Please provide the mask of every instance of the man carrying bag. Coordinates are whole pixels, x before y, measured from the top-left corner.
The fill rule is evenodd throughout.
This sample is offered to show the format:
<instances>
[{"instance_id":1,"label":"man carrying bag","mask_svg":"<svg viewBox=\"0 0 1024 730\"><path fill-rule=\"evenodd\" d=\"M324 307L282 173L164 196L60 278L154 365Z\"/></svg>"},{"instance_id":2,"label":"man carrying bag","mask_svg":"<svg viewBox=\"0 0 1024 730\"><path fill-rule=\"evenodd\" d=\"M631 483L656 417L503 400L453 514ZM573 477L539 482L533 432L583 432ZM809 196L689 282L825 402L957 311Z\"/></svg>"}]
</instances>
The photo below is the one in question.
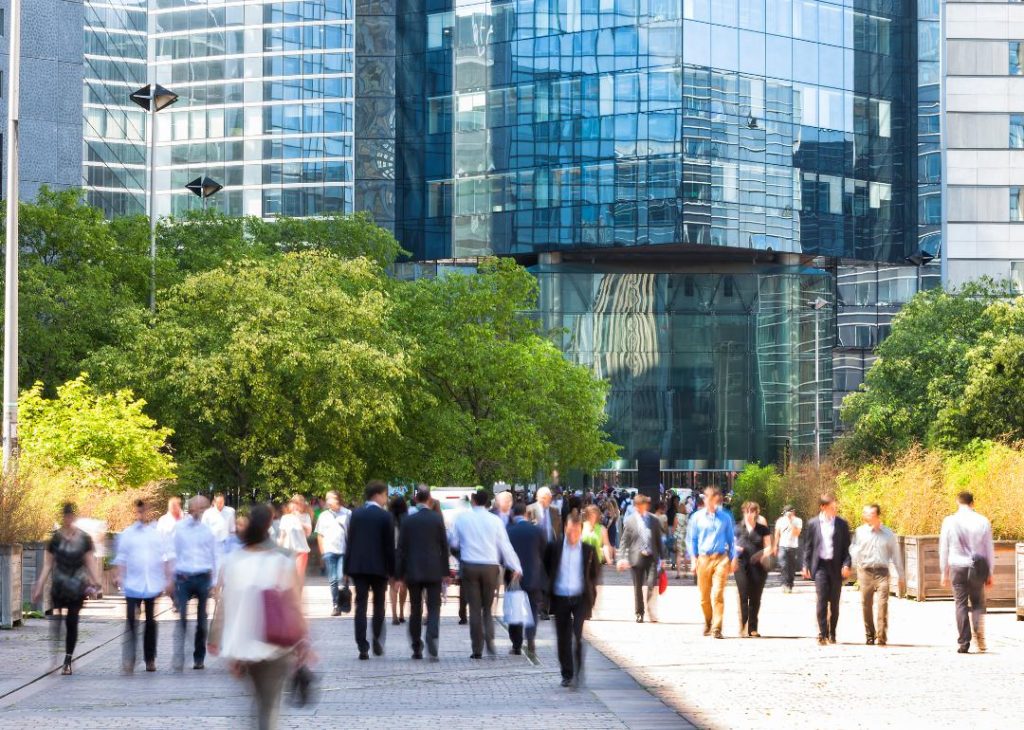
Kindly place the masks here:
<instances>
[{"instance_id":1,"label":"man carrying bag","mask_svg":"<svg viewBox=\"0 0 1024 730\"><path fill-rule=\"evenodd\" d=\"M958 634L958 653L968 653L973 639L979 652L986 651L984 627L985 599L985 588L993 584L992 571L995 559L991 525L989 520L975 511L973 505L973 494L965 491L958 494L958 511L943 520L940 538L940 568L943 586L952 586L954 596Z\"/></svg>"}]
</instances>

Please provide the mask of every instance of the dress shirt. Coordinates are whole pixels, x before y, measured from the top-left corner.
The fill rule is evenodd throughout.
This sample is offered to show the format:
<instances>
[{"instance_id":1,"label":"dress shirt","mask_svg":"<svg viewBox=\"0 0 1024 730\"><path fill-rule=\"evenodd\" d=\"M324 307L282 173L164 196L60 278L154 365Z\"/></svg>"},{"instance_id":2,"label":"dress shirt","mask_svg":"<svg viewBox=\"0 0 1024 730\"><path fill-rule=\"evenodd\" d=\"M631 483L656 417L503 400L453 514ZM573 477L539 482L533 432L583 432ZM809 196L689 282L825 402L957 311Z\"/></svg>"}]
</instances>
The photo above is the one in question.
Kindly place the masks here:
<instances>
[{"instance_id":1,"label":"dress shirt","mask_svg":"<svg viewBox=\"0 0 1024 730\"><path fill-rule=\"evenodd\" d=\"M818 548L818 555L821 560L832 560L834 551L833 539L835 530L835 518L827 518L823 515L819 515L819 525L821 538Z\"/></svg>"},{"instance_id":2,"label":"dress shirt","mask_svg":"<svg viewBox=\"0 0 1024 730\"><path fill-rule=\"evenodd\" d=\"M736 555L735 548L735 539L734 522L730 513L720 506L713 514L709 514L707 509L702 509L696 512L689 522L689 539L691 556L728 554L730 559L734 559Z\"/></svg>"},{"instance_id":3,"label":"dress shirt","mask_svg":"<svg viewBox=\"0 0 1024 730\"><path fill-rule=\"evenodd\" d=\"M219 510L212 506L203 513L203 523L209 527L215 538L219 543L227 540L228 536L236 532L235 515L235 510L227 505L223 509Z\"/></svg>"},{"instance_id":4,"label":"dress shirt","mask_svg":"<svg viewBox=\"0 0 1024 730\"><path fill-rule=\"evenodd\" d=\"M974 555L986 557L991 571L995 566L994 546L990 521L966 505L961 505L956 513L945 518L942 525L940 539L940 569L944 574L948 568L972 567Z\"/></svg>"},{"instance_id":5,"label":"dress shirt","mask_svg":"<svg viewBox=\"0 0 1024 730\"><path fill-rule=\"evenodd\" d=\"M902 557L895 534L884 525L880 525L877 531L867 524L863 524L856 529L851 550L854 565L861 568L888 569L890 562L894 564L900 580L904 580L904 569Z\"/></svg>"},{"instance_id":6,"label":"dress shirt","mask_svg":"<svg viewBox=\"0 0 1024 730\"><path fill-rule=\"evenodd\" d=\"M343 555L346 549L347 533L351 512L342 506L337 512L330 510L324 510L320 515L317 521L315 531L323 540L324 554L332 554Z\"/></svg>"},{"instance_id":7,"label":"dress shirt","mask_svg":"<svg viewBox=\"0 0 1024 730\"><path fill-rule=\"evenodd\" d=\"M171 513L166 513L157 520L156 529L162 534L168 536L172 535L178 523L182 518L175 518Z\"/></svg>"},{"instance_id":8,"label":"dress shirt","mask_svg":"<svg viewBox=\"0 0 1024 730\"><path fill-rule=\"evenodd\" d=\"M498 565L503 563L506 568L522 574L521 564L511 544L505 527L500 519L481 506L476 506L460 515L455 522L450 539L450 546L454 549L460 550L460 560L465 563Z\"/></svg>"},{"instance_id":9,"label":"dress shirt","mask_svg":"<svg viewBox=\"0 0 1024 730\"><path fill-rule=\"evenodd\" d=\"M578 541L575 545L571 545L566 538L563 542L563 546L559 568L555 579L554 592L557 596L569 597L582 595L584 587L582 553L582 541Z\"/></svg>"},{"instance_id":10,"label":"dress shirt","mask_svg":"<svg viewBox=\"0 0 1024 730\"><path fill-rule=\"evenodd\" d=\"M174 534L174 566L175 572L188 575L199 574L209 572L214 574L219 565L218 544L208 526L194 519L190 516L179 523Z\"/></svg>"},{"instance_id":11,"label":"dress shirt","mask_svg":"<svg viewBox=\"0 0 1024 730\"><path fill-rule=\"evenodd\" d=\"M113 563L123 568L123 590L126 598L152 598L160 594L167 584L165 549L165 540L154 525L137 521L122 532L118 538L116 553Z\"/></svg>"}]
</instances>

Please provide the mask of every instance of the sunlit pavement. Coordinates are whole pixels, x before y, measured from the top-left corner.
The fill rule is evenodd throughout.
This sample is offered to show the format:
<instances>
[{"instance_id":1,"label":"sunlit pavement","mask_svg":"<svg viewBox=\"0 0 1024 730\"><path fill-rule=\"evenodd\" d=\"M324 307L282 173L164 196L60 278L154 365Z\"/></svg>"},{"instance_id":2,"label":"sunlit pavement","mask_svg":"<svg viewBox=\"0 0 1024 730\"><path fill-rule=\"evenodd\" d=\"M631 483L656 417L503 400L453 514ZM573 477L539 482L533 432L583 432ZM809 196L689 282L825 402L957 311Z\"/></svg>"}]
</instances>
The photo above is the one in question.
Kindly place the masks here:
<instances>
[{"instance_id":1,"label":"sunlit pavement","mask_svg":"<svg viewBox=\"0 0 1024 730\"><path fill-rule=\"evenodd\" d=\"M305 595L317 652L320 695L316 706L299 709L284 705L281 728L561 728L681 728L690 724L597 652L588 651L586 680L580 689L562 689L554 649L553 621L542 623L536 663L508 653L510 645L501 626L496 629L498 656L470 661L468 627L457 625L455 592L444 607L439 662L411 661L406 625L392 626L389 619L385 657L358 662L351 617L329 617L328 590L321 579L313 579ZM239 728L251 725L248 687L230 676L223 661L208 657L205 671L193 671L189 660L183 673L175 674L170 668L174 616L163 599L159 638L158 673L145 673L140 664L132 676L120 673L123 602L110 599L89 604L74 676L42 675L60 660L47 640L43 621L32 621L27 629L3 634L0 678L0 728Z\"/></svg>"}]
</instances>

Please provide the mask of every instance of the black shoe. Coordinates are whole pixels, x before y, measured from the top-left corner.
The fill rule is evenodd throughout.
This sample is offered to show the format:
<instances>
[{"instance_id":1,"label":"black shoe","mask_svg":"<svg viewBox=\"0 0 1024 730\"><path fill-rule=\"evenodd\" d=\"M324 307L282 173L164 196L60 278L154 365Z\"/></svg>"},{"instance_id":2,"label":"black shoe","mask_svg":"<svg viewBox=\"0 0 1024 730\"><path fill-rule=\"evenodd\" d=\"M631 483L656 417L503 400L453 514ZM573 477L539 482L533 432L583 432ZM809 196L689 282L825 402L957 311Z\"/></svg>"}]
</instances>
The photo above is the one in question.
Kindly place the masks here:
<instances>
[{"instance_id":1,"label":"black shoe","mask_svg":"<svg viewBox=\"0 0 1024 730\"><path fill-rule=\"evenodd\" d=\"M406 623L406 620L404 616L399 618L399 623L402 624Z\"/></svg>"},{"instance_id":2,"label":"black shoe","mask_svg":"<svg viewBox=\"0 0 1024 730\"><path fill-rule=\"evenodd\" d=\"M510 655L521 655L522 651L521 647L513 647L509 652Z\"/></svg>"},{"instance_id":3,"label":"black shoe","mask_svg":"<svg viewBox=\"0 0 1024 730\"><path fill-rule=\"evenodd\" d=\"M961 645L958 649L958 653L963 654L968 654L969 652L969 645Z\"/></svg>"},{"instance_id":4,"label":"black shoe","mask_svg":"<svg viewBox=\"0 0 1024 730\"><path fill-rule=\"evenodd\" d=\"M438 648L436 639L427 638L426 642L428 653L431 658L436 659L438 655Z\"/></svg>"},{"instance_id":5,"label":"black shoe","mask_svg":"<svg viewBox=\"0 0 1024 730\"><path fill-rule=\"evenodd\" d=\"M538 616L539 620L550 620L550 615L548 611L541 611Z\"/></svg>"},{"instance_id":6,"label":"black shoe","mask_svg":"<svg viewBox=\"0 0 1024 730\"><path fill-rule=\"evenodd\" d=\"M155 661L147 661L145 667L145 671L150 672L156 672L157 669Z\"/></svg>"},{"instance_id":7,"label":"black shoe","mask_svg":"<svg viewBox=\"0 0 1024 730\"><path fill-rule=\"evenodd\" d=\"M380 656L384 654L384 647L379 639L374 639L372 647L375 656Z\"/></svg>"},{"instance_id":8,"label":"black shoe","mask_svg":"<svg viewBox=\"0 0 1024 730\"><path fill-rule=\"evenodd\" d=\"M482 655L474 653L470 655L470 659L482 659Z\"/></svg>"},{"instance_id":9,"label":"black shoe","mask_svg":"<svg viewBox=\"0 0 1024 730\"><path fill-rule=\"evenodd\" d=\"M399 625L400 622L398 618L397 617L393 617L392 621L392 625Z\"/></svg>"},{"instance_id":10,"label":"black shoe","mask_svg":"<svg viewBox=\"0 0 1024 730\"><path fill-rule=\"evenodd\" d=\"M872 637L870 637L866 639L866 645L874 645L876 640Z\"/></svg>"},{"instance_id":11,"label":"black shoe","mask_svg":"<svg viewBox=\"0 0 1024 730\"><path fill-rule=\"evenodd\" d=\"M466 618L460 618L458 622L460 626L461 625L465 625L469 622L468 621Z\"/></svg>"},{"instance_id":12,"label":"black shoe","mask_svg":"<svg viewBox=\"0 0 1024 730\"><path fill-rule=\"evenodd\" d=\"M204 663L200 661L201 662L195 662L193 666L194 671L195 670L203 670L205 667Z\"/></svg>"},{"instance_id":13,"label":"black shoe","mask_svg":"<svg viewBox=\"0 0 1024 730\"><path fill-rule=\"evenodd\" d=\"M527 644L527 652L530 654L536 654L536 648L535 641L529 640Z\"/></svg>"},{"instance_id":14,"label":"black shoe","mask_svg":"<svg viewBox=\"0 0 1024 730\"><path fill-rule=\"evenodd\" d=\"M331 612L331 617L336 617L341 615L341 611L338 607L334 607Z\"/></svg>"},{"instance_id":15,"label":"black shoe","mask_svg":"<svg viewBox=\"0 0 1024 730\"><path fill-rule=\"evenodd\" d=\"M412 655L412 659L417 660L422 660L423 656L422 654L422 650L417 649L416 651L415 649Z\"/></svg>"},{"instance_id":16,"label":"black shoe","mask_svg":"<svg viewBox=\"0 0 1024 730\"><path fill-rule=\"evenodd\" d=\"M570 678L563 678L561 681L561 686L564 687L571 687L572 685L572 679Z\"/></svg>"},{"instance_id":17,"label":"black shoe","mask_svg":"<svg viewBox=\"0 0 1024 730\"><path fill-rule=\"evenodd\" d=\"M360 651L359 654L359 660L368 660L369 658L369 653L366 651Z\"/></svg>"}]
</instances>

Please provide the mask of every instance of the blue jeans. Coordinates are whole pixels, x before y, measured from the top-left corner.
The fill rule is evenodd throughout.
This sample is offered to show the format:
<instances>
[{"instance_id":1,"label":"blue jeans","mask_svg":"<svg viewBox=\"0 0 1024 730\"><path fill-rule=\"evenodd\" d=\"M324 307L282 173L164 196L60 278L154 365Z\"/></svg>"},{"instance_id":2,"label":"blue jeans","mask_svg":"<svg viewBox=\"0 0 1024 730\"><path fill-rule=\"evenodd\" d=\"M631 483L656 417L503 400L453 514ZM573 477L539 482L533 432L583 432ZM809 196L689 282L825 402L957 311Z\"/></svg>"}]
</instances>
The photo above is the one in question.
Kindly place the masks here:
<instances>
[{"instance_id":1,"label":"blue jeans","mask_svg":"<svg viewBox=\"0 0 1024 730\"><path fill-rule=\"evenodd\" d=\"M340 590L343 574L344 555L335 553L324 553L323 560L326 571L326 575L329 582L332 601L332 605L340 608L339 602Z\"/></svg>"},{"instance_id":2,"label":"blue jeans","mask_svg":"<svg viewBox=\"0 0 1024 730\"><path fill-rule=\"evenodd\" d=\"M175 637L174 652L172 663L174 668L180 669L184 663L184 645L186 633L189 600L194 596L197 600L197 618L194 644L193 659L195 664L201 664L205 661L207 629L207 601L211 587L211 573L204 573L189 575L178 573L176 577L175 593L179 616L178 625Z\"/></svg>"}]
</instances>

